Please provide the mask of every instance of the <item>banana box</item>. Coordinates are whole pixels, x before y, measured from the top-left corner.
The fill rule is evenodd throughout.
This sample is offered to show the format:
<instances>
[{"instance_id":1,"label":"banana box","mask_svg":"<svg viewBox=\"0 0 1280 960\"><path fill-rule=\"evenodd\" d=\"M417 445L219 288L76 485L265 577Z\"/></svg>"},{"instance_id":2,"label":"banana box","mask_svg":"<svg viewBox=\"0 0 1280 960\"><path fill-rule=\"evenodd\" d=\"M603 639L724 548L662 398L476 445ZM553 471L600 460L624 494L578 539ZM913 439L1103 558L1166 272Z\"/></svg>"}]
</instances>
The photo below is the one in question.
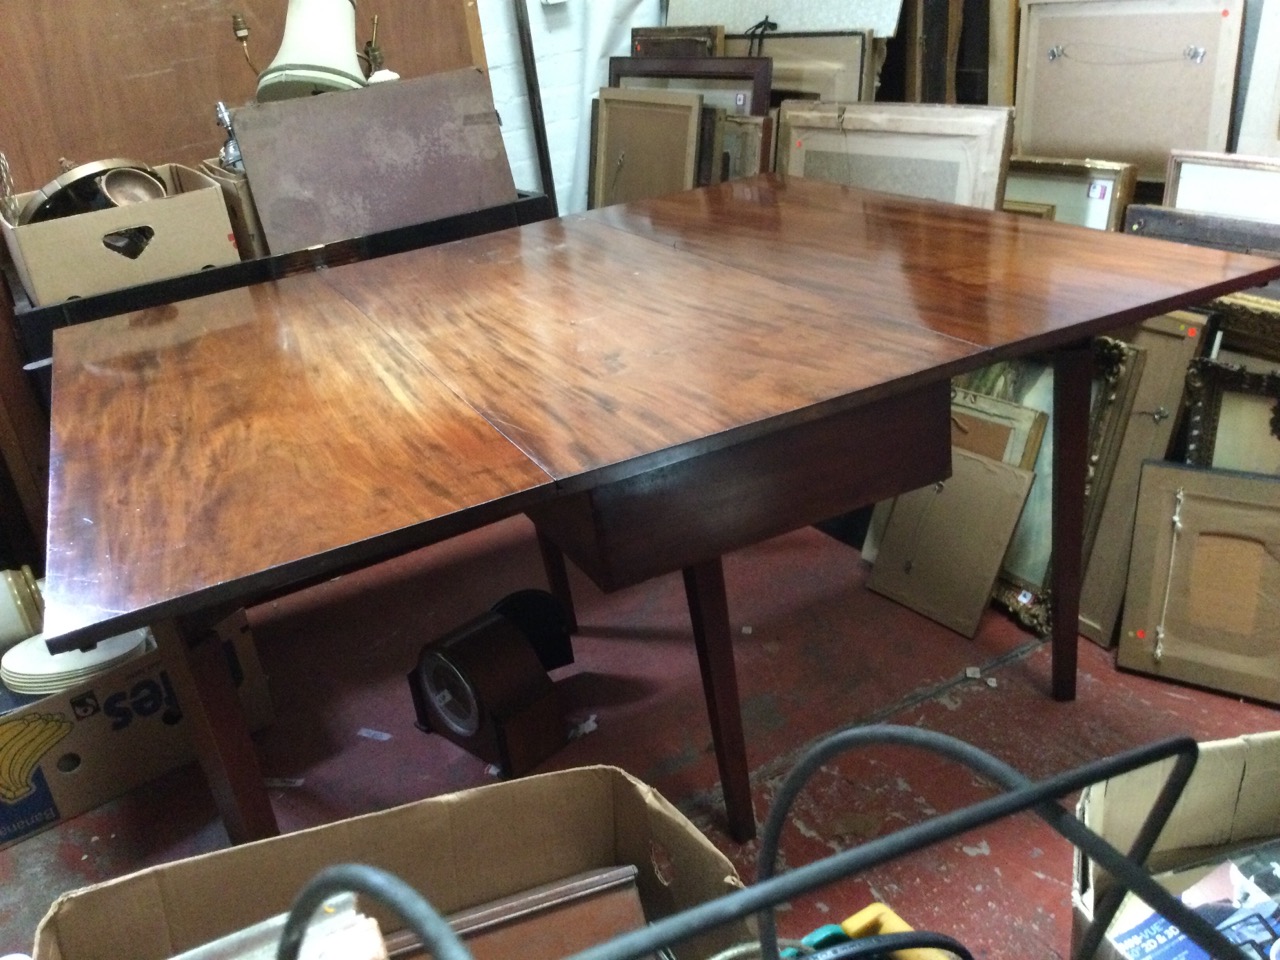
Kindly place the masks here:
<instances>
[{"instance_id":1,"label":"banana box","mask_svg":"<svg viewBox=\"0 0 1280 960\"><path fill-rule=\"evenodd\" d=\"M9 696L0 700L0 849L92 808L196 758L183 712L161 653L150 643L146 652L57 694L38 699ZM251 729L258 730L271 723L272 710L266 681L247 622L242 613L220 624L218 632Z\"/></svg>"}]
</instances>

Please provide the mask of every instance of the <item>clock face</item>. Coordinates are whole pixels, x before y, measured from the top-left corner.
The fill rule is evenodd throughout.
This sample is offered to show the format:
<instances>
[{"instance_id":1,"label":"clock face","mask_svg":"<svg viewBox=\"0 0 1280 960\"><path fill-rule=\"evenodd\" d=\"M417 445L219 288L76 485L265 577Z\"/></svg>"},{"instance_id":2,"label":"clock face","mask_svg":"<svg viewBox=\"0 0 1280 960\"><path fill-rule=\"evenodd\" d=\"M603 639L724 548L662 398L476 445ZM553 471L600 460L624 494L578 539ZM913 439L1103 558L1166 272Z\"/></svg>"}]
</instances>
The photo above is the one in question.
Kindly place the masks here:
<instances>
[{"instance_id":1,"label":"clock face","mask_svg":"<svg viewBox=\"0 0 1280 960\"><path fill-rule=\"evenodd\" d=\"M480 708L473 686L462 673L444 656L433 652L424 657L419 669L426 697L427 708L436 719L455 734L466 737L475 735L480 725Z\"/></svg>"}]
</instances>

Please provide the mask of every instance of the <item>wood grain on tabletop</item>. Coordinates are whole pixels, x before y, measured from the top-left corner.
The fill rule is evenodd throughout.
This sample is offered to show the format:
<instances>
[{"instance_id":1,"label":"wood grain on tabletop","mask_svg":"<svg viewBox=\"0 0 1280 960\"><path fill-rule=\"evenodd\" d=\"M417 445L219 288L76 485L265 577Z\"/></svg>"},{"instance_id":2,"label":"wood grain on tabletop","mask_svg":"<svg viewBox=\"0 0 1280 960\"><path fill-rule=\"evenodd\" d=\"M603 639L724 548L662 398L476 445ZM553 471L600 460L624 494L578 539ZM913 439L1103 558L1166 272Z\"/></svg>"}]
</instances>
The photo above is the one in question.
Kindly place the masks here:
<instances>
[{"instance_id":1,"label":"wood grain on tabletop","mask_svg":"<svg viewBox=\"0 0 1280 960\"><path fill-rule=\"evenodd\" d=\"M1239 277L1259 272L1261 282L1280 274L1280 262L1240 254L1154 241L1032 218L885 195L797 177L762 176L692 192L606 208L584 215L690 254L783 278L789 284L845 300L861 310L922 326L990 349L1017 342L1021 351L1052 347L1181 306L1206 302Z\"/></svg>"},{"instance_id":2,"label":"wood grain on tabletop","mask_svg":"<svg viewBox=\"0 0 1280 960\"><path fill-rule=\"evenodd\" d=\"M549 480L521 451L556 478L614 479L941 380L1000 354L1075 339L1145 303L1207 296L1236 277L1280 275L1279 262L1072 229L1029 219L866 193L816 182L763 177L678 196L608 209L170 305L60 331L56 340L49 574L51 634L125 612L159 615L168 599L198 606L332 568L335 552L349 562L376 559L375 548L462 531L550 497Z\"/></svg>"},{"instance_id":3,"label":"wood grain on tabletop","mask_svg":"<svg viewBox=\"0 0 1280 960\"><path fill-rule=\"evenodd\" d=\"M519 511L495 501L548 486L550 480L468 406L422 369L418 362L311 274L71 327L56 334L47 633L61 633L120 611L131 611L430 520L452 517L459 531Z\"/></svg>"},{"instance_id":4,"label":"wood grain on tabletop","mask_svg":"<svg viewBox=\"0 0 1280 960\"><path fill-rule=\"evenodd\" d=\"M909 389L922 378L935 381L977 349L958 340L849 309L849 303L785 285L765 275L726 268L583 218L569 218L325 272L326 279L560 480L687 444L680 457L723 446L723 432L738 429L735 440Z\"/></svg>"}]
</instances>

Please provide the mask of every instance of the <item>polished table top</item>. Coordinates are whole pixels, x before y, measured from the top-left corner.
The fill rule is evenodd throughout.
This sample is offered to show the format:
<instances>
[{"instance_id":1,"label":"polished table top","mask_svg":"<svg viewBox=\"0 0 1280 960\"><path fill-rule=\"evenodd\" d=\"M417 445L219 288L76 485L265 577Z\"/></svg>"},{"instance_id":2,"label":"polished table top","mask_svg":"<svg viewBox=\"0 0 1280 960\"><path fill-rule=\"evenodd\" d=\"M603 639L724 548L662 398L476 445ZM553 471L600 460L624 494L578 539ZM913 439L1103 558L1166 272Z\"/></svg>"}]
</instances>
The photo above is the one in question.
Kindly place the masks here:
<instances>
[{"instance_id":1,"label":"polished table top","mask_svg":"<svg viewBox=\"0 0 1280 960\"><path fill-rule=\"evenodd\" d=\"M817 182L768 176L592 212L125 315L56 333L45 636L60 650L163 617L242 600L348 565L371 561L525 510L533 504L897 394L1009 356L1061 345L1280 275L1276 261L1064 226L1041 220L876 194Z\"/></svg>"}]
</instances>

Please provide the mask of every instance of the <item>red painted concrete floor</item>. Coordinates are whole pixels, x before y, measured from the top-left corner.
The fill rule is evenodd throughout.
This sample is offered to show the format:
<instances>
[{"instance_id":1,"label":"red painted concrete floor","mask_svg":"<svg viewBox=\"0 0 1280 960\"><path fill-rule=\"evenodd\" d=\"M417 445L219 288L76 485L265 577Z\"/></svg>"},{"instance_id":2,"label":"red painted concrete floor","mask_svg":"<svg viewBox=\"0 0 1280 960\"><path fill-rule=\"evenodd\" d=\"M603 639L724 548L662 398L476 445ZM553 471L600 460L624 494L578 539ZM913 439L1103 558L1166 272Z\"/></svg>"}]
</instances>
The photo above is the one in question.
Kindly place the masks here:
<instances>
[{"instance_id":1,"label":"red painted concrete floor","mask_svg":"<svg viewBox=\"0 0 1280 960\"><path fill-rule=\"evenodd\" d=\"M725 563L757 816L762 820L782 777L814 738L849 725L890 721L963 737L1036 779L1167 735L1188 733L1204 740L1277 728L1277 710L1224 696L1116 672L1109 654L1082 639L1079 698L1066 705L1048 699L1049 650L993 609L971 642L864 589L867 568L853 549L810 528L732 555ZM514 520L250 611L278 720L259 736L260 755L282 830L293 830L493 780L483 763L446 741L417 731L405 678L423 643L473 618L510 591L545 584L529 525ZM554 671L573 725L594 726L539 768L549 770L591 763L615 763L659 789L735 861L744 879L755 878L757 843L737 846L724 834L716 773L680 577L672 576L606 597L574 572L580 625L574 665ZM954 935L983 958L1063 957L1069 946L1072 850L1041 821L1023 814L809 895L779 912L780 930L792 936L843 918L874 899L886 902L913 925ZM228 842L197 768L189 767L0 853L0 950L30 950L35 924L58 893L150 865L222 847ZM784 831L780 869L800 865L992 793L968 771L909 749L875 748L826 763L801 796Z\"/></svg>"}]
</instances>

